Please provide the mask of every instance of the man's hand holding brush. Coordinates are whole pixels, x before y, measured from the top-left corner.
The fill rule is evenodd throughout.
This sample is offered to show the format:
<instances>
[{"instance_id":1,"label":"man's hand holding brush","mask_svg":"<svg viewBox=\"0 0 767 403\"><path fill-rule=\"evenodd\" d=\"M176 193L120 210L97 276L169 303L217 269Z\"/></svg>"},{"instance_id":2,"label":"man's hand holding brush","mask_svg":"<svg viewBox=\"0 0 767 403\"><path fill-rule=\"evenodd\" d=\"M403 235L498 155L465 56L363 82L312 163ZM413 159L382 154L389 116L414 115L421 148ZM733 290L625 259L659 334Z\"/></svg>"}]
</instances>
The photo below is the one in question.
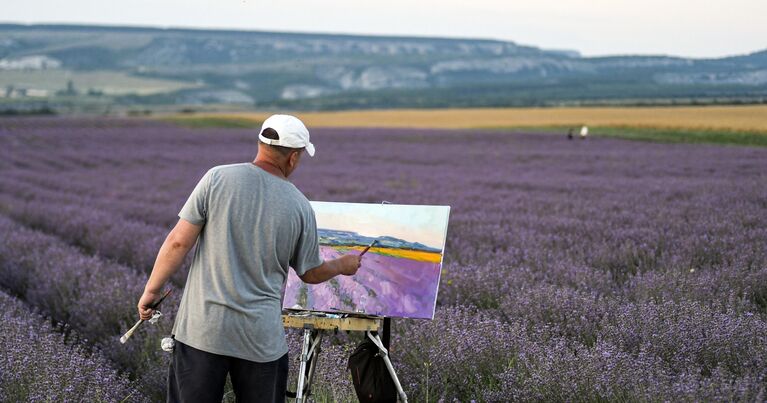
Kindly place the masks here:
<instances>
[{"instance_id":1,"label":"man's hand holding brush","mask_svg":"<svg viewBox=\"0 0 767 403\"><path fill-rule=\"evenodd\" d=\"M142 304L140 300L139 307L140 317L139 321L120 338L120 342L124 344L129 339L142 323L148 320L153 323L150 319L154 316L156 310L165 299L171 292L171 289L162 294L158 294L157 298L148 299L150 301ZM146 291L142 297L142 302L147 295ZM148 312L146 317L143 313ZM158 318L160 314L158 311Z\"/></svg>"},{"instance_id":2,"label":"man's hand holding brush","mask_svg":"<svg viewBox=\"0 0 767 403\"><path fill-rule=\"evenodd\" d=\"M302 281L311 284L317 284L328 280L338 275L342 275L351 276L356 274L361 265L363 255L373 246L378 242L374 241L358 255L350 254L331 260L324 261L323 264L313 269L309 270L300 277Z\"/></svg>"},{"instance_id":3,"label":"man's hand holding brush","mask_svg":"<svg viewBox=\"0 0 767 403\"><path fill-rule=\"evenodd\" d=\"M153 292L145 290L139 301L138 306L138 310L140 319L145 321L150 319L153 315L155 311L154 307L155 303L162 298L163 294L162 292Z\"/></svg>"}]
</instances>

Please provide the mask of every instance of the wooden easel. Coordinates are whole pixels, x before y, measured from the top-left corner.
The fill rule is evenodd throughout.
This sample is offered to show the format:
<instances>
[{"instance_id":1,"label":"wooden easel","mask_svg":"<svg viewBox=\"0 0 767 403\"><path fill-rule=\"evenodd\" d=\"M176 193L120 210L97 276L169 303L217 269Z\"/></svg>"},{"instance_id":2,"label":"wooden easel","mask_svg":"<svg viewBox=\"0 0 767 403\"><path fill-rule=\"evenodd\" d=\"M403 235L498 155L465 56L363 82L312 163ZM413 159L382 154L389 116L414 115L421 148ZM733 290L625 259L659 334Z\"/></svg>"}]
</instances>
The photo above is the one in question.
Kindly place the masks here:
<instances>
[{"instance_id":1,"label":"wooden easel","mask_svg":"<svg viewBox=\"0 0 767 403\"><path fill-rule=\"evenodd\" d=\"M377 346L398 391L399 398L402 403L407 403L407 397L398 379L389 357L387 349L378 334L384 327L384 317L354 316L345 316L319 313L315 312L284 312L282 316L283 327L303 329L303 340L295 399L296 403L305 403L309 394L320 351L323 332L328 330L355 331L363 331Z\"/></svg>"}]
</instances>

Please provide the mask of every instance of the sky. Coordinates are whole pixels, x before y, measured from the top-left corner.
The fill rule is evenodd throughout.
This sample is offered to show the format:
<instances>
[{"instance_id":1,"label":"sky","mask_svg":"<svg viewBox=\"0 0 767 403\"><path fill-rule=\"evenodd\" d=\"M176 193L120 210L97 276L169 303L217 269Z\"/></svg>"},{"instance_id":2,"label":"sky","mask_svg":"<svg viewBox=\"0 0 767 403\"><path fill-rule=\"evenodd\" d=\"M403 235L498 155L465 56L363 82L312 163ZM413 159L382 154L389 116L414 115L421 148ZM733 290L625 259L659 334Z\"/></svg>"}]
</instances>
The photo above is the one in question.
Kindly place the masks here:
<instances>
[{"instance_id":1,"label":"sky","mask_svg":"<svg viewBox=\"0 0 767 403\"><path fill-rule=\"evenodd\" d=\"M449 208L444 206L399 205L389 204L385 205L375 204L321 202L312 201L318 229L328 229L350 231L356 232L361 235L371 237L390 236L411 242L419 242L429 247L443 250L448 222Z\"/></svg>"},{"instance_id":2,"label":"sky","mask_svg":"<svg viewBox=\"0 0 767 403\"><path fill-rule=\"evenodd\" d=\"M1 0L0 22L25 23L82 23L106 25L131 25L165 27L213 28L299 32L471 38L505 40L543 48L576 50L587 56L638 54L669 55L689 57L719 57L743 54L767 48L767 0L532 0L524 1L502 0L389 0L382 2L351 0L291 0L269 1L245 0L69 0L27 0L23 1Z\"/></svg>"}]
</instances>

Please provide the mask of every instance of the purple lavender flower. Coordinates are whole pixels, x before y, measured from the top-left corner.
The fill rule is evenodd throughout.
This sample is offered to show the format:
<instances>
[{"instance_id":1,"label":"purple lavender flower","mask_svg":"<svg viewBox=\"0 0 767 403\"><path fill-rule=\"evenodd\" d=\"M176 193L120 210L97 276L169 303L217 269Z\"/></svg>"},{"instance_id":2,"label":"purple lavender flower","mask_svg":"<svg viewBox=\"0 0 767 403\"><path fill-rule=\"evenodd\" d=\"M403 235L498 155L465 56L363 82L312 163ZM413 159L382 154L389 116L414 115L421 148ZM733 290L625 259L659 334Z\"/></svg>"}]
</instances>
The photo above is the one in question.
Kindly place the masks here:
<instances>
[{"instance_id":1,"label":"purple lavender flower","mask_svg":"<svg viewBox=\"0 0 767 403\"><path fill-rule=\"evenodd\" d=\"M0 309L3 325L0 329L0 348L4 352L0 357L0 401L128 401L133 402L148 401L136 387L123 376L97 351L90 351L76 340L72 341L73 335L67 337L57 331L42 317L30 311L23 303L0 291Z\"/></svg>"}]
</instances>

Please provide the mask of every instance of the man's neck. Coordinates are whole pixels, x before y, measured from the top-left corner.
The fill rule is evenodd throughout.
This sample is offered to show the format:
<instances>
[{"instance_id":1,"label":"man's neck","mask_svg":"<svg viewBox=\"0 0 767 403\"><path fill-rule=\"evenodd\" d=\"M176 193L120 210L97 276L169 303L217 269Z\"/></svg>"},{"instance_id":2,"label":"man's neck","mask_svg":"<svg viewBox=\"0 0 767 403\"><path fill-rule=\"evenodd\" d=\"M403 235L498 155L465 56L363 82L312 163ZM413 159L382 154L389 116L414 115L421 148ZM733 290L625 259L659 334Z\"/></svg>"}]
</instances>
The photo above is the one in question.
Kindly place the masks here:
<instances>
[{"instance_id":1,"label":"man's neck","mask_svg":"<svg viewBox=\"0 0 767 403\"><path fill-rule=\"evenodd\" d=\"M259 159L255 159L252 163L260 168L273 175L279 177L283 179L287 179L287 175L285 173L279 165L267 160Z\"/></svg>"}]
</instances>

